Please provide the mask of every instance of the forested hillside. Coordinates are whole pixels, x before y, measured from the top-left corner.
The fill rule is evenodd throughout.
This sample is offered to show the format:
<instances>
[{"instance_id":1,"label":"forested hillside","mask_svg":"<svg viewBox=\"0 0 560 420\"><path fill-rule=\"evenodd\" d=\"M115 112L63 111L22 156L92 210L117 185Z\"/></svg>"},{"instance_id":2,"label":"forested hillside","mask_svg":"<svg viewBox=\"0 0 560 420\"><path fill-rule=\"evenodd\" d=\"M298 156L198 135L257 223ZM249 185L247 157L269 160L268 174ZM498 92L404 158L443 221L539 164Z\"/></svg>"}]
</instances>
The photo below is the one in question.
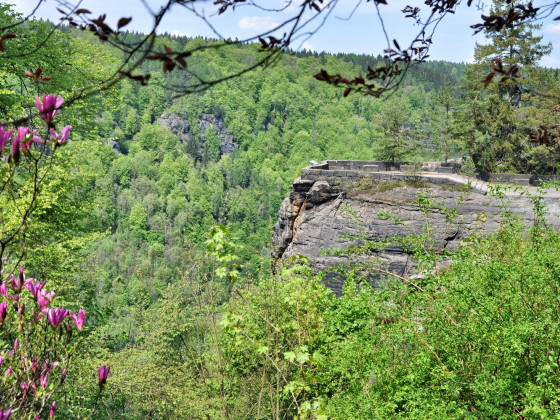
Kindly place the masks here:
<instances>
[{"instance_id":1,"label":"forested hillside","mask_svg":"<svg viewBox=\"0 0 560 420\"><path fill-rule=\"evenodd\" d=\"M287 52L275 63L186 96L175 95L174 87L190 83L187 72L164 72L160 61L147 59L137 71L152 75L146 86L126 77L107 89L69 103L75 93L114 73L123 57L121 51L85 32L36 20L17 26L18 15L0 2L0 22L17 36L5 38L0 64L0 156L1 293L0 316L0 410L13 409L12 418L47 418L48 408L57 418L347 418L442 417L554 415L558 412L555 290L558 236L544 227L535 204L537 223L529 233L511 219L500 234L486 239L476 236L456 254L457 265L439 276L431 272L420 285L401 279L374 293L357 268L349 271L344 295L338 300L303 261L286 262L279 276L270 274L270 239L279 208L298 172L312 160L337 159L412 161L466 158L475 168L496 172L557 173L558 151L544 144L530 143L527 131L558 121L558 72L531 65L545 51L528 28L475 51L476 63L426 62L410 68L399 89L379 98L351 94L313 78L323 67L340 74L360 73L384 64L384 58L364 55ZM158 48L189 49L207 45L188 58L188 68L211 79L242 71L258 60L259 44L211 48L213 40L163 35L157 37ZM522 39L530 40L510 63L526 63L523 78L483 86L480 81L491 69L486 58ZM502 288L498 270L508 277L507 306L492 291ZM512 329L508 317L520 308L532 310ZM472 313L464 295L483 303L484 311ZM137 32L122 32L123 41L132 45L142 38ZM497 333L480 333L499 318ZM433 267L439 256L424 256L426 267ZM552 328L549 343L540 333ZM477 263L490 260L488 272ZM518 290L534 299L526 302Z\"/></svg>"}]
</instances>

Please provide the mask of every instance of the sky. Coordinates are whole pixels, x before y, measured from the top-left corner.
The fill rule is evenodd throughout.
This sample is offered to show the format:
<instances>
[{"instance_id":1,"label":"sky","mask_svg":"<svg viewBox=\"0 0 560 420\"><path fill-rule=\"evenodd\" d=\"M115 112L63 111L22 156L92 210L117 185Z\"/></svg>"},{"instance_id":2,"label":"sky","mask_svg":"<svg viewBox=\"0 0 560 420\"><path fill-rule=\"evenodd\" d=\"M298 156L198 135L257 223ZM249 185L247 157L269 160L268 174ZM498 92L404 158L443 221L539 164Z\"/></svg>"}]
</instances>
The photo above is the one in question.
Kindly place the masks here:
<instances>
[{"instance_id":1,"label":"sky","mask_svg":"<svg viewBox=\"0 0 560 420\"><path fill-rule=\"evenodd\" d=\"M338 4L331 12L327 20L318 29L316 23L309 27L311 34L302 34L292 45L293 49L307 49L317 51L375 54L382 54L387 45L373 2L362 0L338 0ZM461 5L454 15L449 15L440 23L434 36L429 59L471 63L475 44L485 42L483 35L474 36L470 25L481 22L480 15L484 12L472 6ZM212 1L198 1L198 12L206 18L220 35L231 38L246 39L273 28L293 15L298 9L293 5L280 13L268 12L249 6L241 6L218 17ZM95 16L106 12L108 23L115 27L119 18L132 16L133 20L127 29L145 32L152 25L152 17L146 6L158 11L163 0L82 0L80 7L89 9ZM416 37L419 28L412 25L410 20L405 20L400 10L407 4L423 6L423 2L408 0L388 0L389 5L379 5L390 42L396 38L403 49ZM178 35L216 37L216 32L200 18L180 6L176 6L166 16L160 26L160 31ZM549 19L544 21L540 33L546 42L552 42L553 54L542 59L540 64L549 67L560 68L560 23ZM62 16L56 11L57 3L53 0L43 0L35 16L56 21ZM28 15L40 0L6 0L12 3L17 11ZM260 3L269 7L285 5L288 0L264 0ZM306 16L313 16L309 10Z\"/></svg>"}]
</instances>

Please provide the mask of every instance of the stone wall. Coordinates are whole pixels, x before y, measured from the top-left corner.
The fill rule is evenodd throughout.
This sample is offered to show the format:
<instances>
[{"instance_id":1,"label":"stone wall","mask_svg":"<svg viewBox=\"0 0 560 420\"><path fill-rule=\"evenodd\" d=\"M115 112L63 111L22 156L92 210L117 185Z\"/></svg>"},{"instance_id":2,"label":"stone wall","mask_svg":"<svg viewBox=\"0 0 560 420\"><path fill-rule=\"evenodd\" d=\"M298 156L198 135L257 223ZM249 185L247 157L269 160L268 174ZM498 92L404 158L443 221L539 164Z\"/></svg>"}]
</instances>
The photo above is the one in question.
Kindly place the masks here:
<instances>
[{"instance_id":1,"label":"stone wall","mask_svg":"<svg viewBox=\"0 0 560 420\"><path fill-rule=\"evenodd\" d=\"M333 177L338 179L342 182L350 182L368 176L374 179L383 179L390 180L401 179L412 176L429 178L429 174L459 174L462 166L460 162L423 162L418 164L419 168L415 169L413 164L405 162L363 161L351 161L329 160L302 169L301 173L302 179L319 180ZM477 179L481 181L498 183L502 182L526 186L540 186L543 181L560 181L560 176L529 174L513 174L491 173L483 171L477 175ZM426 182L434 182L440 184L446 183L450 184L457 183L456 179L450 178L446 180L433 177Z\"/></svg>"}]
</instances>

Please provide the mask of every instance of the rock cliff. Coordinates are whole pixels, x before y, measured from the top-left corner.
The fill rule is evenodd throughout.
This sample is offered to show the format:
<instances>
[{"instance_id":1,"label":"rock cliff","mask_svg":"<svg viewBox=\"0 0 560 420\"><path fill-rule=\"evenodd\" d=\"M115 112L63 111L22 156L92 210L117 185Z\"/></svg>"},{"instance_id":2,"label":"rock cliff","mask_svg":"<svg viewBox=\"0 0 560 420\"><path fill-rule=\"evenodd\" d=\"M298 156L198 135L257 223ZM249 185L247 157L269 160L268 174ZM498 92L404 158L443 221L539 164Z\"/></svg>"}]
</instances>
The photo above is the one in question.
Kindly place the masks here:
<instances>
[{"instance_id":1,"label":"rock cliff","mask_svg":"<svg viewBox=\"0 0 560 420\"><path fill-rule=\"evenodd\" d=\"M422 233L427 221L431 228L431 234L440 250L456 250L461 240L474 232L494 232L500 226L504 204L527 225L533 224L532 204L528 198L517 193L509 193L501 200L486 194L486 189L479 182L477 188L471 183L469 188L461 185L460 177L450 174L413 176L407 183L395 173L372 172L326 171L323 166L322 172L302 171L302 176L294 181L289 195L282 204L272 240L272 257L279 262L290 256L301 255L308 257L314 271L324 271L353 262L375 261L376 268L381 271L370 278L374 283L389 272L402 276L413 273L414 260L402 247L396 246L389 241L385 246L370 250L367 255L325 252L347 249L364 244L364 241L383 241L395 236L403 237L415 233ZM558 192L544 199L549 208L547 223L558 228ZM326 275L325 280L336 293L340 295L344 276L331 272ZM457 217L453 223L448 222L444 209L456 209ZM419 192L425 197L423 207L430 209L427 217L418 201ZM535 193L535 187L528 187Z\"/></svg>"},{"instance_id":2,"label":"rock cliff","mask_svg":"<svg viewBox=\"0 0 560 420\"><path fill-rule=\"evenodd\" d=\"M228 130L221 117L211 114L204 114L196 120L200 128L201 141L204 141L204 135L210 126L214 126L217 134L220 140L220 153L223 155L229 155L239 147L234 137ZM169 129L174 134L178 136L183 143L188 143L192 141L190 133L190 125L188 120L178 114L168 113L163 113L158 122Z\"/></svg>"}]
</instances>

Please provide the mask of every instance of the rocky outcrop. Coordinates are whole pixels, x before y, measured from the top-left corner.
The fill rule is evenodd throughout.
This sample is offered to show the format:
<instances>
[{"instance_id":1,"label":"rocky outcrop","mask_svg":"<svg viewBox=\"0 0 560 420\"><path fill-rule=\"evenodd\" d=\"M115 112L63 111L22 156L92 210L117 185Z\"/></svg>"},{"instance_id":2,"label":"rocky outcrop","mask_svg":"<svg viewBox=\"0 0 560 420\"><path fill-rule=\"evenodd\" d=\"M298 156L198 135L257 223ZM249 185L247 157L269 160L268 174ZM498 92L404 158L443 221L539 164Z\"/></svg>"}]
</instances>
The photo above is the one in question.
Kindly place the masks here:
<instances>
[{"instance_id":1,"label":"rocky outcrop","mask_svg":"<svg viewBox=\"0 0 560 420\"><path fill-rule=\"evenodd\" d=\"M424 233L423 226L429 224L436 251L457 250L461 240L475 232L495 232L502 221L502 206L507 200L509 209L528 225L533 223L532 203L524 196L516 195L505 196L504 202L476 190L466 192L459 186L418 183L409 185L394 181L368 180L364 183L356 182L344 185L334 178L324 179L306 179L302 177L294 181L289 196L283 202L272 240L272 257L279 262L290 256L301 255L308 257L314 271L327 271L325 280L337 294L341 293L345 270L331 271L336 267L343 267L353 263L373 264L375 268L369 271L371 280L376 283L390 272L401 276L412 275L414 262L409 252L389 238ZM545 199L550 211L546 221L554 227L558 228L558 196ZM366 255L342 251L363 245L367 241L386 241L384 245L371 246ZM456 220L452 223L448 222L444 208L456 209ZM417 196L421 191L426 198L423 205L429 212L425 214Z\"/></svg>"},{"instance_id":2,"label":"rocky outcrop","mask_svg":"<svg viewBox=\"0 0 560 420\"><path fill-rule=\"evenodd\" d=\"M210 114L203 114L198 120L200 127L201 137L202 135L203 139L206 132L210 126L215 126L217 134L220 139L220 149L222 155L230 155L235 150L239 147L235 141L234 137L227 129L222 119L216 115Z\"/></svg>"},{"instance_id":3,"label":"rocky outcrop","mask_svg":"<svg viewBox=\"0 0 560 420\"><path fill-rule=\"evenodd\" d=\"M204 140L204 135L210 126L214 126L217 134L220 140L220 150L222 155L229 155L239 147L233 135L227 129L221 117L211 114L204 114L196 120L200 128L201 141ZM160 124L168 128L171 132L179 137L182 142L186 144L192 140L191 135L189 133L190 125L186 118L174 113L163 113L159 120Z\"/></svg>"},{"instance_id":4,"label":"rocky outcrop","mask_svg":"<svg viewBox=\"0 0 560 420\"><path fill-rule=\"evenodd\" d=\"M184 118L177 114L171 113L163 113L160 118L159 121L160 124L169 129L170 132L178 136L183 143L188 143L191 139L189 132L190 125L186 118Z\"/></svg>"},{"instance_id":5,"label":"rocky outcrop","mask_svg":"<svg viewBox=\"0 0 560 420\"><path fill-rule=\"evenodd\" d=\"M111 140L109 140L102 143L105 144L111 147L116 155L118 155L122 154L122 149L121 151L120 145L117 141Z\"/></svg>"}]
</instances>

